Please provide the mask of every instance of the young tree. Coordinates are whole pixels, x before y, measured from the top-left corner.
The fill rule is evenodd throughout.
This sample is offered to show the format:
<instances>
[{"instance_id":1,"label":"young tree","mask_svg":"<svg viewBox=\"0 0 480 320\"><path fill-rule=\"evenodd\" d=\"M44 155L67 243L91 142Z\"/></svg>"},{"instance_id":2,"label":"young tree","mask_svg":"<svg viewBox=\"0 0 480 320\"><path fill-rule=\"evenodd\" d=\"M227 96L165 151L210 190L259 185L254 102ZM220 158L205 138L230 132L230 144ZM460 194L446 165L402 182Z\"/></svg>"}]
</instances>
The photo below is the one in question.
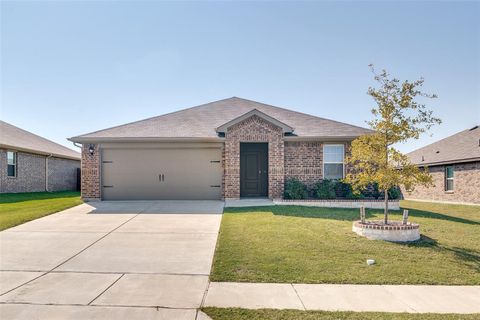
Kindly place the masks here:
<instances>
[{"instance_id":1,"label":"young tree","mask_svg":"<svg viewBox=\"0 0 480 320\"><path fill-rule=\"evenodd\" d=\"M432 111L427 109L425 105L416 101L417 97L436 98L436 94L429 94L419 91L424 82L423 78L412 82L399 80L391 77L385 70L377 74L374 68L370 65L375 80L381 85L377 88L369 88L368 93L375 101L377 106L371 110L375 120L367 122L374 133L362 136L352 142L351 154L346 161L353 166L352 172L348 173L345 180L352 185L353 189L357 192L373 183L377 183L380 190L384 192L385 201L384 214L384 223L388 224L388 192L390 188L403 185L407 190L412 191L417 185L432 186L432 178L427 170L422 170L410 163L409 158L394 148L394 144L404 142L410 139L418 139L420 135L428 130L435 124L440 124L441 120L432 116Z\"/></svg>"}]
</instances>

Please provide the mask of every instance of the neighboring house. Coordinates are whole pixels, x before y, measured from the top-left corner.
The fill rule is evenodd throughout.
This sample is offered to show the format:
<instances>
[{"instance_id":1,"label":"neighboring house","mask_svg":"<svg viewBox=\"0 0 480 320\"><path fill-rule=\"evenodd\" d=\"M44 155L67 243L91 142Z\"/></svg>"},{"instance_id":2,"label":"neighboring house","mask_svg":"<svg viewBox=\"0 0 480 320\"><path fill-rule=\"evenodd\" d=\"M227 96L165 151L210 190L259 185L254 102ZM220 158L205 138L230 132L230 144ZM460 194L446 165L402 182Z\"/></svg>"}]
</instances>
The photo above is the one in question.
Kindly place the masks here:
<instances>
[{"instance_id":1,"label":"neighboring house","mask_svg":"<svg viewBox=\"0 0 480 320\"><path fill-rule=\"evenodd\" d=\"M344 155L349 152L350 142L358 136L372 132L368 129L239 98L234 97L187 109L71 138L69 140L82 144L82 195L84 199L122 200L127 199L235 199L243 197L259 197L282 198L286 179L297 178L309 185L323 178L342 178L345 174Z\"/></svg>"},{"instance_id":2,"label":"neighboring house","mask_svg":"<svg viewBox=\"0 0 480 320\"><path fill-rule=\"evenodd\" d=\"M77 172L80 165L80 153L2 121L0 121L0 193L34 192L49 191L77 190Z\"/></svg>"},{"instance_id":3,"label":"neighboring house","mask_svg":"<svg viewBox=\"0 0 480 320\"><path fill-rule=\"evenodd\" d=\"M421 167L427 167L433 177L434 187L427 188L423 187L417 187L413 193L403 192L406 199L426 200L431 201L465 203L471 203L480 204L480 129L477 125L476 127L462 131L458 133L407 154L411 162Z\"/></svg>"}]
</instances>

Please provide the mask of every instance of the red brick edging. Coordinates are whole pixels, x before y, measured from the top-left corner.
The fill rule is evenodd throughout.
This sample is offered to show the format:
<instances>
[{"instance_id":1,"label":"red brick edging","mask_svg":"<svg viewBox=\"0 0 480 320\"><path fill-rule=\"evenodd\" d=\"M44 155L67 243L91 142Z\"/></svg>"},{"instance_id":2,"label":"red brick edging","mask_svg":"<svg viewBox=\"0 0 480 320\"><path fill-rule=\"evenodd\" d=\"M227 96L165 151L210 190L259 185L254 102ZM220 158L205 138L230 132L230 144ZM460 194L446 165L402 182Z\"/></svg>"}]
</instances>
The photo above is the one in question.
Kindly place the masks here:
<instances>
[{"instance_id":1,"label":"red brick edging","mask_svg":"<svg viewBox=\"0 0 480 320\"><path fill-rule=\"evenodd\" d=\"M406 230L419 229L419 224L411 223L403 224L400 222L392 222L388 225L383 224L383 222L377 221L367 221L363 223L360 221L355 221L354 224L355 227L366 229L388 230Z\"/></svg>"}]
</instances>

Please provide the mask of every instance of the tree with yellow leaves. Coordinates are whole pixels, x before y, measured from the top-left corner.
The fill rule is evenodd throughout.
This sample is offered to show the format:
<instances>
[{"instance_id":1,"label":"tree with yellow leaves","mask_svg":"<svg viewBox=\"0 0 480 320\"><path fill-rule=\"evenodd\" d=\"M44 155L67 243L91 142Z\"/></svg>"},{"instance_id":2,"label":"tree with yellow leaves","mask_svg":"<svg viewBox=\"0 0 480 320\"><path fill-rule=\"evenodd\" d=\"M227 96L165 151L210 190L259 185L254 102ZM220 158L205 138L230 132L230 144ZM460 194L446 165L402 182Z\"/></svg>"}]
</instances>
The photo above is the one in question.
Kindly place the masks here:
<instances>
[{"instance_id":1,"label":"tree with yellow leaves","mask_svg":"<svg viewBox=\"0 0 480 320\"><path fill-rule=\"evenodd\" d=\"M378 88L369 88L368 93L378 105L371 110L374 119L368 123L374 133L359 137L352 142L351 154L346 161L354 168L346 176L345 181L351 184L356 193L374 183L378 184L378 188L384 192L385 203L384 212L384 223L388 225L388 190L393 187L402 186L411 192L417 185L429 186L433 184L431 176L427 170L422 170L409 162L409 158L396 149L393 145L413 139L418 139L422 133L427 132L434 124L440 124L441 120L433 116L433 112L427 109L425 104L418 102L417 98L436 98L436 94L427 94L420 90L424 82L423 78L412 82L399 80L391 77L384 69L381 73L376 73L374 67L370 65L374 78L379 84Z\"/></svg>"}]
</instances>

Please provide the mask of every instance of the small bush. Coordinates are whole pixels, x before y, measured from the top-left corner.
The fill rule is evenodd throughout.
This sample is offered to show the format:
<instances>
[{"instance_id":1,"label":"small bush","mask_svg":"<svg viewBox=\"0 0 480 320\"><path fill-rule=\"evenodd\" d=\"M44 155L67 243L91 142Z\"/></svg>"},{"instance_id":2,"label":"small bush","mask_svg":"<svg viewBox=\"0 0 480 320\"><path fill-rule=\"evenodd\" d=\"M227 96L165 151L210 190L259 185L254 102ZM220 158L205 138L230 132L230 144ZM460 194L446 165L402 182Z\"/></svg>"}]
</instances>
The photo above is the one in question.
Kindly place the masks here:
<instances>
[{"instance_id":1,"label":"small bush","mask_svg":"<svg viewBox=\"0 0 480 320\"><path fill-rule=\"evenodd\" d=\"M364 198L376 199L380 199L378 198L383 194L379 191L378 186L378 184L376 183L372 184L371 184L368 186L361 192Z\"/></svg>"},{"instance_id":2,"label":"small bush","mask_svg":"<svg viewBox=\"0 0 480 320\"><path fill-rule=\"evenodd\" d=\"M384 193L381 189L380 191L376 183L371 185L364 191L361 193L366 197L381 200L385 199L384 198ZM400 198L401 194L401 190L397 187L393 187L388 190L388 196L390 200L395 200Z\"/></svg>"},{"instance_id":3,"label":"small bush","mask_svg":"<svg viewBox=\"0 0 480 320\"><path fill-rule=\"evenodd\" d=\"M326 179L325 179L316 183L313 188L313 193L316 198L321 199L335 199L336 197L335 186L336 182Z\"/></svg>"},{"instance_id":4,"label":"small bush","mask_svg":"<svg viewBox=\"0 0 480 320\"><path fill-rule=\"evenodd\" d=\"M304 199L308 197L307 189L306 185L297 179L292 178L286 181L285 185L284 198L287 199Z\"/></svg>"},{"instance_id":5,"label":"small bush","mask_svg":"<svg viewBox=\"0 0 480 320\"><path fill-rule=\"evenodd\" d=\"M400 198L401 192L399 188L397 187L393 187L388 190L388 196L390 200L395 200Z\"/></svg>"}]
</instances>

